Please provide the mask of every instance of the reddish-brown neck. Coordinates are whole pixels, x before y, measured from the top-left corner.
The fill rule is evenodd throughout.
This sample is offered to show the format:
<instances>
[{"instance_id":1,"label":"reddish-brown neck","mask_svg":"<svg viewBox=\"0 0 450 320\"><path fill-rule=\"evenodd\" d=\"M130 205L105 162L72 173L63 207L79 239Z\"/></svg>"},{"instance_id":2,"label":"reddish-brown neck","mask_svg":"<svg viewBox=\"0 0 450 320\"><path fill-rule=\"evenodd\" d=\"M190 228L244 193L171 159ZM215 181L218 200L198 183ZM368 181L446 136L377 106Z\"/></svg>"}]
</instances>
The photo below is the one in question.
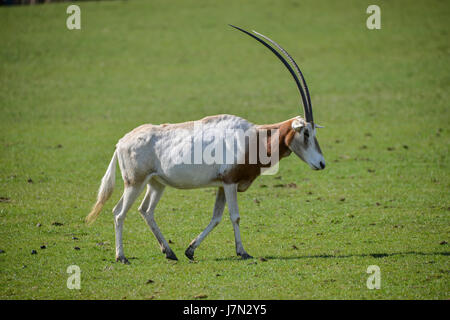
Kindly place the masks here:
<instances>
[{"instance_id":1,"label":"reddish-brown neck","mask_svg":"<svg viewBox=\"0 0 450 320\"><path fill-rule=\"evenodd\" d=\"M292 119L286 121L274 124L262 125L257 126L258 134L257 133L258 141L258 147L259 145L259 139L264 136L266 139L265 143L266 147L267 156L271 157L274 152L278 152L278 159L280 160L285 157L289 156L291 152L289 146L296 132L292 128ZM225 183L239 183L238 191L245 191L251 184L255 178L261 174L261 169L276 164L274 163L270 163L266 165L262 164L258 155L257 163L253 164L249 164L249 154L247 149L246 151L245 160L245 164L236 164L233 169L223 176L222 179ZM273 141L277 143L271 143L277 134L278 141ZM265 135L260 134L265 129ZM276 130L272 135L272 130Z\"/></svg>"},{"instance_id":2,"label":"reddish-brown neck","mask_svg":"<svg viewBox=\"0 0 450 320\"><path fill-rule=\"evenodd\" d=\"M267 140L267 146L268 154L272 154L273 151L279 151L279 158L281 159L287 156L291 153L289 146L293 138L294 138L295 132L292 128L292 123L294 119L290 119L283 122L278 123L274 124L261 125L257 126L258 130L266 130L268 139ZM275 137L270 134L271 130L278 130L278 142L274 143L274 147L278 147L278 150L271 150L272 145L272 141Z\"/></svg>"}]
</instances>

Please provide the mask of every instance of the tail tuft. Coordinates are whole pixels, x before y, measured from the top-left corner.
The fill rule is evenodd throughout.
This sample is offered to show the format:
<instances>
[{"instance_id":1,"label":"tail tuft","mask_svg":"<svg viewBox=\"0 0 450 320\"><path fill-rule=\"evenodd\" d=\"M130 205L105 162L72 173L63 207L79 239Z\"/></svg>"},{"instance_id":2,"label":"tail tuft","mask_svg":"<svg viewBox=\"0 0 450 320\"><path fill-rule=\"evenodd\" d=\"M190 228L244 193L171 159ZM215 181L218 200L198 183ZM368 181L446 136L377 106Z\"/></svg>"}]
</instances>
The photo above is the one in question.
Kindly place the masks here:
<instances>
[{"instance_id":1,"label":"tail tuft","mask_svg":"<svg viewBox=\"0 0 450 320\"><path fill-rule=\"evenodd\" d=\"M104 204L105 203L100 202L96 202L91 211L85 219L85 221L87 224L91 224L96 220L99 215Z\"/></svg>"},{"instance_id":2,"label":"tail tuft","mask_svg":"<svg viewBox=\"0 0 450 320\"><path fill-rule=\"evenodd\" d=\"M93 223L96 220L100 213L102 208L106 202L112 194L114 188L115 182L115 170L117 159L117 151L115 151L112 159L105 174L102 179L100 187L98 192L97 201L91 211L85 219L85 222L89 224Z\"/></svg>"}]
</instances>

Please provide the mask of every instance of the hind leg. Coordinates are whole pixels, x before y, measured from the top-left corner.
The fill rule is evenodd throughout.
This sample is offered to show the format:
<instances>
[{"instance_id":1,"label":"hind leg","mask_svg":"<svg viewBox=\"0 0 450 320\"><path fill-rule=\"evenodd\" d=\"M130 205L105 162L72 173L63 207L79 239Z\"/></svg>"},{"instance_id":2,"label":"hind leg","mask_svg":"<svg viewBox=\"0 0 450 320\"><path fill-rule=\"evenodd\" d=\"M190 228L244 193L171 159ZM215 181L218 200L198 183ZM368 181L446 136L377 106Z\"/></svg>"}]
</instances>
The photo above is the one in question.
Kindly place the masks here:
<instances>
[{"instance_id":1,"label":"hind leg","mask_svg":"<svg viewBox=\"0 0 450 320\"><path fill-rule=\"evenodd\" d=\"M148 184L147 191L143 201L139 208L139 211L146 222L155 236L160 246L162 253L165 253L167 259L178 260L175 254L170 247L156 223L154 216L154 211L163 193L165 186L158 182L154 180L150 180Z\"/></svg>"},{"instance_id":2,"label":"hind leg","mask_svg":"<svg viewBox=\"0 0 450 320\"><path fill-rule=\"evenodd\" d=\"M140 184L138 185L126 186L123 194L121 198L118 203L113 210L114 216L115 231L116 251L116 260L121 262L127 264L129 263L124 254L123 247L122 237L124 220L127 212L130 208L141 192L144 184Z\"/></svg>"}]
</instances>

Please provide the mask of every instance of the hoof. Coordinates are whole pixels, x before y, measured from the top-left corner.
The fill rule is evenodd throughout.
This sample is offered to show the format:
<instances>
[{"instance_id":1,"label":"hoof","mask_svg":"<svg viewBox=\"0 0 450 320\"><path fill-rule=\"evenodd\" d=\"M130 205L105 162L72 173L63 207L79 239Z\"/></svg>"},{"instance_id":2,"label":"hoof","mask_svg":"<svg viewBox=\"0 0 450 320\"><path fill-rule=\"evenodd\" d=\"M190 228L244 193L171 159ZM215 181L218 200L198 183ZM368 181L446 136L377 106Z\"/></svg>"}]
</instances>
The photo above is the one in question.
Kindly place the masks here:
<instances>
[{"instance_id":1,"label":"hoof","mask_svg":"<svg viewBox=\"0 0 450 320\"><path fill-rule=\"evenodd\" d=\"M186 257L191 260L193 261L194 259L194 249L190 246L186 249L185 253Z\"/></svg>"},{"instance_id":2,"label":"hoof","mask_svg":"<svg viewBox=\"0 0 450 320\"><path fill-rule=\"evenodd\" d=\"M120 262L124 264L130 264L130 263L126 257L116 257L116 262Z\"/></svg>"},{"instance_id":3,"label":"hoof","mask_svg":"<svg viewBox=\"0 0 450 320\"><path fill-rule=\"evenodd\" d=\"M242 260L250 259L254 258L252 256L246 253L242 253L244 254L239 254L237 255L241 256Z\"/></svg>"},{"instance_id":4,"label":"hoof","mask_svg":"<svg viewBox=\"0 0 450 320\"><path fill-rule=\"evenodd\" d=\"M172 260L178 261L178 259L174 253L173 251L168 251L170 252L166 252L166 257L167 259Z\"/></svg>"}]
</instances>

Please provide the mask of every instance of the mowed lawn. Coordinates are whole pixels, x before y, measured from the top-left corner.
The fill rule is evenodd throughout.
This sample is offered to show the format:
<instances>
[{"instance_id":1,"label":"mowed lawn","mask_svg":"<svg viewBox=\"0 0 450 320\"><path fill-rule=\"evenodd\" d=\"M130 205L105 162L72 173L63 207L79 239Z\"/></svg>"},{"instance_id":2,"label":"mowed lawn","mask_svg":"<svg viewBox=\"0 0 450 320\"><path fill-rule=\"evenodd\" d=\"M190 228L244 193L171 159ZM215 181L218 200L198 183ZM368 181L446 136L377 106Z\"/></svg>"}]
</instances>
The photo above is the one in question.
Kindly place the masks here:
<instances>
[{"instance_id":1,"label":"mowed lawn","mask_svg":"<svg viewBox=\"0 0 450 320\"><path fill-rule=\"evenodd\" d=\"M67 3L31 6L0 7L0 299L193 299L199 295L209 299L450 299L450 216L449 124L450 54L449 31L450 7L447 1L375 1L381 8L382 30L366 29L366 7L373 2L355 1L125 1L81 2L81 30L68 31L66 27ZM95 201L97 189L114 151L115 144L125 133L144 123L182 122L220 113L236 114L255 123L280 122L302 113L295 85L284 66L257 42L229 27L229 23L266 34L287 48L301 67L310 87L316 123L326 126L317 133L328 166L324 171L314 172L294 155L282 161L277 175L260 177L247 192L239 194L243 246L256 259L242 260L235 256L233 231L226 208L223 220L195 252L196 262L191 264L183 254L190 241L206 227L212 215L215 189L177 190L168 187L156 211L157 222L180 261L167 261L148 227L137 210L143 194L128 213L124 231L124 249L132 264L125 265L114 262L114 228L111 210L123 192L123 184L117 171L115 192L94 225L87 227L83 221ZM81 290L69 290L66 285L70 264L81 268ZM366 285L369 265L380 266L381 289L369 290Z\"/></svg>"}]
</instances>

